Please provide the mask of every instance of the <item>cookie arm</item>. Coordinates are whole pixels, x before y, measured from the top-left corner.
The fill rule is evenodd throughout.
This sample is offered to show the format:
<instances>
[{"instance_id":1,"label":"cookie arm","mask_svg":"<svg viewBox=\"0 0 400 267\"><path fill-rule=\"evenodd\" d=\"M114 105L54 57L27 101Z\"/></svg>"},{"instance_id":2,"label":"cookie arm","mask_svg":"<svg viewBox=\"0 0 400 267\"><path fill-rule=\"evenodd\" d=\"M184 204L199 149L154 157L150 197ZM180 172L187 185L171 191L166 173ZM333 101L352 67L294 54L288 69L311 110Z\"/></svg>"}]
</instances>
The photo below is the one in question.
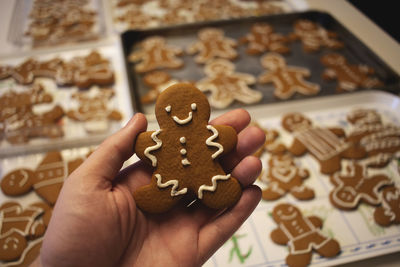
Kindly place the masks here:
<instances>
[{"instance_id":1,"label":"cookie arm","mask_svg":"<svg viewBox=\"0 0 400 267\"><path fill-rule=\"evenodd\" d=\"M147 131L149 132L144 132L138 135L138 136L135 142L135 152L138 157L142 160L146 161L147 163L151 165L152 163L150 159L145 155L145 150L149 147L155 145L155 143L152 139L151 136L154 132L155 131Z\"/></svg>"},{"instance_id":2,"label":"cookie arm","mask_svg":"<svg viewBox=\"0 0 400 267\"><path fill-rule=\"evenodd\" d=\"M286 235L280 228L277 228L271 232L270 236L272 240L276 243L281 245L285 245L289 242L289 238Z\"/></svg>"},{"instance_id":3,"label":"cookie arm","mask_svg":"<svg viewBox=\"0 0 400 267\"><path fill-rule=\"evenodd\" d=\"M300 156L304 154L307 150L305 146L299 140L295 138L290 148L288 149L290 153L291 153L296 156Z\"/></svg>"},{"instance_id":4,"label":"cookie arm","mask_svg":"<svg viewBox=\"0 0 400 267\"><path fill-rule=\"evenodd\" d=\"M322 228L323 224L322 220L319 217L315 216L310 216L306 218L317 228Z\"/></svg>"},{"instance_id":5,"label":"cookie arm","mask_svg":"<svg viewBox=\"0 0 400 267\"><path fill-rule=\"evenodd\" d=\"M336 127L331 127L333 128L329 128L327 129L336 135L336 136L341 137L345 137L345 135L346 135L344 130L340 128Z\"/></svg>"},{"instance_id":6,"label":"cookie arm","mask_svg":"<svg viewBox=\"0 0 400 267\"><path fill-rule=\"evenodd\" d=\"M212 126L218 131L218 137L215 141L222 145L223 149L223 151L220 155L224 155L226 154L235 148L237 143L237 134L234 128L230 126L222 125L214 125L216 126Z\"/></svg>"},{"instance_id":7,"label":"cookie arm","mask_svg":"<svg viewBox=\"0 0 400 267\"><path fill-rule=\"evenodd\" d=\"M273 81L274 75L269 72L266 72L262 74L258 77L258 82L261 83L268 83L272 81Z\"/></svg>"},{"instance_id":8,"label":"cookie arm","mask_svg":"<svg viewBox=\"0 0 400 267\"><path fill-rule=\"evenodd\" d=\"M138 61L142 59L144 54L142 51L136 51L132 53L128 56L128 60L131 62L135 62Z\"/></svg>"}]
</instances>

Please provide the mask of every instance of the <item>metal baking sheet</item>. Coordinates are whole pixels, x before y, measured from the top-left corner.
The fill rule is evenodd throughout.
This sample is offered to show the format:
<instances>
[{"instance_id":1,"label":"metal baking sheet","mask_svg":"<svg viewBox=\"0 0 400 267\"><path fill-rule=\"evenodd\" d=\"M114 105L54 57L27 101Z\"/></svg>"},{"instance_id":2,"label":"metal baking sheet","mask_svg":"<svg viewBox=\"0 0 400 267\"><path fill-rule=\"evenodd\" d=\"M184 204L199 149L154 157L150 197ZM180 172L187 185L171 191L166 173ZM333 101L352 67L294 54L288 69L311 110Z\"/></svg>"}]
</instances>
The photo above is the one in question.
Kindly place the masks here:
<instances>
[{"instance_id":1,"label":"metal baking sheet","mask_svg":"<svg viewBox=\"0 0 400 267\"><path fill-rule=\"evenodd\" d=\"M134 63L128 62L127 57L139 42L147 37L155 35L164 36L167 40L167 44L178 46L184 50L191 44L197 40L197 34L200 29L207 27L216 27L222 29L226 36L237 40L249 33L251 26L256 22L266 22L273 26L276 32L286 35L293 32L293 23L299 19L307 19L318 23L325 28L338 34L338 39L345 44L344 49L334 50L327 48L322 48L319 52L311 53L304 52L303 47L299 40L288 44L291 50L290 54L284 56L288 65L309 68L312 76L306 80L318 84L322 87L318 95L308 96L296 94L287 100L276 99L273 94L274 88L273 84L253 84L251 88L262 92L264 98L253 106L331 95L343 94L336 91L337 81L323 81L321 75L325 68L320 62L320 57L329 52L336 52L345 56L351 64L364 64L373 68L376 72L374 76L384 82L385 86L378 89L390 92L398 92L400 83L399 76L362 42L354 35L329 14L317 11L305 12L240 19L193 24L140 31L128 31L121 35L126 67L135 111L143 112L147 114L153 114L154 105L142 105L139 98L148 90L142 82L142 76L134 71ZM176 70L164 69L175 79L198 81L205 76L203 71L204 65L194 62L194 56L185 53L181 58L184 62L184 67ZM253 56L246 54L247 45L238 45L237 50L239 55L238 59L234 60L237 72L248 73L257 76L266 71L260 64L261 55ZM250 107L235 101L228 109L243 107ZM358 89L357 91L369 89Z\"/></svg>"}]
</instances>

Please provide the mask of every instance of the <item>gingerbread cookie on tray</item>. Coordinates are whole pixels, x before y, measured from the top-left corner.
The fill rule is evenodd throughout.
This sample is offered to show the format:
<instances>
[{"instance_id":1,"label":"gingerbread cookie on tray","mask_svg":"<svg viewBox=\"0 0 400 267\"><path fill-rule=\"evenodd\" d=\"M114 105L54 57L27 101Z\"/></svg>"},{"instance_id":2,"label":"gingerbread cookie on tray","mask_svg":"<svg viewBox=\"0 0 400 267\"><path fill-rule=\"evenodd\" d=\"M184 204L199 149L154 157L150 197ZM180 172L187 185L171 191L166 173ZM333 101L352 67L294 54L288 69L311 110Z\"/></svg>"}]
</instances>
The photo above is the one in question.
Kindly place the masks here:
<instances>
[{"instance_id":1,"label":"gingerbread cookie on tray","mask_svg":"<svg viewBox=\"0 0 400 267\"><path fill-rule=\"evenodd\" d=\"M247 54L254 55L258 55L268 51L284 54L291 52L289 48L286 44L289 40L281 34L274 32L274 29L269 23L259 23L255 23L251 28L251 33L248 34L240 39L240 43L248 45L246 50Z\"/></svg>"},{"instance_id":2,"label":"gingerbread cookie on tray","mask_svg":"<svg viewBox=\"0 0 400 267\"><path fill-rule=\"evenodd\" d=\"M357 208L360 203L364 202L371 205L377 205L381 204L381 197L379 191L382 188L393 183L390 178L385 175L379 175L369 176L364 166L354 162L348 162L341 172L337 172L330 177L330 181L335 187L329 195L331 203L336 207L340 209L349 210Z\"/></svg>"},{"instance_id":3,"label":"gingerbread cookie on tray","mask_svg":"<svg viewBox=\"0 0 400 267\"><path fill-rule=\"evenodd\" d=\"M198 36L199 40L188 47L187 50L188 54L197 54L195 61L200 64L204 64L213 59L220 58L232 60L238 57L238 54L236 50L237 41L233 39L225 37L224 33L221 29L213 28L205 28L199 31Z\"/></svg>"},{"instance_id":4,"label":"gingerbread cookie on tray","mask_svg":"<svg viewBox=\"0 0 400 267\"><path fill-rule=\"evenodd\" d=\"M285 59L281 55L274 53L269 53L261 58L261 65L270 71L263 73L258 77L258 81L263 84L268 83L273 83L275 87L274 96L280 99L287 99L291 97L296 93L299 93L303 95L313 95L317 94L320 90L320 86L317 84L305 81L305 78L310 76L311 74L309 70L305 68L291 66L287 66Z\"/></svg>"},{"instance_id":5,"label":"gingerbread cookie on tray","mask_svg":"<svg viewBox=\"0 0 400 267\"><path fill-rule=\"evenodd\" d=\"M255 83L256 79L252 74L242 73L235 72L235 65L231 62L224 59L216 59L211 61L205 66L204 71L207 77L200 80L195 84L201 91L205 92L210 91L211 93L209 100L212 107L219 108L225 108L232 104L234 100L247 104L252 104L261 101L262 97L262 93L252 89L248 86Z\"/></svg>"},{"instance_id":6,"label":"gingerbread cookie on tray","mask_svg":"<svg viewBox=\"0 0 400 267\"><path fill-rule=\"evenodd\" d=\"M365 150L368 156L366 163L370 167L385 167L395 156L400 154L400 127L392 124L388 124L384 123L381 117L376 110L370 109L355 109L348 114L347 119L353 125L347 138L351 142Z\"/></svg>"},{"instance_id":7,"label":"gingerbread cookie on tray","mask_svg":"<svg viewBox=\"0 0 400 267\"><path fill-rule=\"evenodd\" d=\"M302 200L308 200L315 197L314 190L304 185L303 180L309 177L309 170L297 166L293 157L289 154L283 154L281 155L271 155L271 156L268 162L268 170L266 174L260 178L262 181L266 181L268 185L263 191L262 198L265 200L276 200L282 197L287 193L289 193L297 199Z\"/></svg>"},{"instance_id":8,"label":"gingerbread cookie on tray","mask_svg":"<svg viewBox=\"0 0 400 267\"><path fill-rule=\"evenodd\" d=\"M131 53L128 58L130 62L136 62L135 69L138 73L142 73L154 70L165 68L170 68L174 69L182 67L184 63L178 56L183 55L183 50L175 46L169 45L167 44L166 39L160 36L153 36L145 39L141 42L139 48Z\"/></svg>"},{"instance_id":9,"label":"gingerbread cookie on tray","mask_svg":"<svg viewBox=\"0 0 400 267\"><path fill-rule=\"evenodd\" d=\"M345 57L339 54L335 53L329 53L321 57L321 62L326 68L322 74L322 78L327 81L336 80L338 84L336 89L338 92L347 91L353 91L357 89L364 88L375 88L382 87L383 83L378 79L374 77L370 77L375 73L374 69L363 64L350 64Z\"/></svg>"},{"instance_id":10,"label":"gingerbread cookie on tray","mask_svg":"<svg viewBox=\"0 0 400 267\"><path fill-rule=\"evenodd\" d=\"M157 100L155 108L155 114L160 127L159 130L141 133L136 139L135 151L138 157L151 165L154 169L150 184L141 187L133 193L136 204L141 210L151 213L160 213L168 211L180 200L185 196L195 197L205 205L213 209L221 209L233 206L239 199L241 195L241 186L237 180L223 170L218 160L222 156L236 147L237 135L233 127L221 125L209 125L210 107L205 95L191 84L179 83L171 86L161 93Z\"/></svg>"},{"instance_id":11,"label":"gingerbread cookie on tray","mask_svg":"<svg viewBox=\"0 0 400 267\"><path fill-rule=\"evenodd\" d=\"M323 234L320 229L322 228L323 222L318 216L304 216L298 208L291 204L282 203L275 206L272 212L272 219L279 225L276 229L272 231L270 235L272 240L276 243L282 245L287 245L289 249L289 253L286 259L286 264L292 267L302 267L310 264L312 257L312 252L315 251L321 256L330 258L338 255L341 249L338 241Z\"/></svg>"},{"instance_id":12,"label":"gingerbread cookie on tray","mask_svg":"<svg viewBox=\"0 0 400 267\"><path fill-rule=\"evenodd\" d=\"M301 19L294 22L294 32L289 36L293 40L301 40L303 47L304 51L309 52L315 52L319 51L322 47L326 47L332 49L339 49L344 47L344 44L338 40L338 37L336 33L327 30L319 24L310 20L305 19Z\"/></svg>"},{"instance_id":13,"label":"gingerbread cookie on tray","mask_svg":"<svg viewBox=\"0 0 400 267\"><path fill-rule=\"evenodd\" d=\"M84 158L78 158L68 162L64 160L60 152L56 151L48 152L39 164L34 170L25 168L16 169L6 174L1 180L1 189L4 194L10 196L21 196L33 190L48 203L52 205L55 204L64 181L67 177L70 174L83 162Z\"/></svg>"},{"instance_id":14,"label":"gingerbread cookie on tray","mask_svg":"<svg viewBox=\"0 0 400 267\"><path fill-rule=\"evenodd\" d=\"M345 132L339 128L332 128L316 127L312 125L312 121L302 114L301 113L293 112L285 115L282 119L282 125L284 129L292 133L294 139L292 144L288 149L294 156L300 156L308 151L320 164L320 171L324 174L331 174L341 169L341 158L360 159L366 156L366 153L364 149L358 146L354 146L353 142L347 142L345 138Z\"/></svg>"}]
</instances>

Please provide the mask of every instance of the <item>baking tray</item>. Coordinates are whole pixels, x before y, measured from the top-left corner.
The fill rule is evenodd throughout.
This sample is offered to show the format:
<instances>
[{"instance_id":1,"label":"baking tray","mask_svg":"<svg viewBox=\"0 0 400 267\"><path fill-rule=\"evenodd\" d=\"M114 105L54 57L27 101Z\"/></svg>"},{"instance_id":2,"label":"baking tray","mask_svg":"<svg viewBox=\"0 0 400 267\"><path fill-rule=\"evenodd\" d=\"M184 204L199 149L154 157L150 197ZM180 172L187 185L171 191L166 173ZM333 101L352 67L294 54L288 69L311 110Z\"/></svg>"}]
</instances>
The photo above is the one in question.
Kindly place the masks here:
<instances>
[{"instance_id":1,"label":"baking tray","mask_svg":"<svg viewBox=\"0 0 400 267\"><path fill-rule=\"evenodd\" d=\"M329 52L336 52L345 56L351 64L365 64L375 69L375 76L384 82L385 86L377 89L395 93L399 91L400 83L400 77L361 41L329 14L317 11L305 12L230 20L200 23L140 31L133 30L125 32L121 36L126 65L134 110L153 115L154 106L140 104L140 98L147 90L142 81L142 76L134 71L134 63L128 62L127 57L139 42L149 36L158 35L166 38L168 44L177 46L184 49L197 40L197 32L201 29L207 27L216 27L224 30L226 36L237 40L245 35L250 31L250 27L256 22L266 22L273 26L276 32L286 35L293 32L293 23L299 19L307 19L318 23L328 30L336 32L339 38L345 45L344 49L336 50L324 48L318 52L312 53L305 53L300 41L293 42L288 44L291 49L291 53L284 56L288 65L309 68L312 76L306 80L321 85L321 90L317 95L307 96L296 94L288 100L279 100L273 96L274 87L271 83L262 85L258 83L250 87L263 93L263 99L254 105L261 105L331 95L341 94L336 91L337 81L327 82L322 80L321 74L325 68L320 62L320 57ZM204 66L194 62L194 56L185 53L181 58L184 62L184 68L175 70L166 70L172 77L177 79L197 81L205 76L203 70ZM239 45L237 49L239 55L238 59L233 61L237 72L248 73L257 76L266 70L260 65L260 56L251 56L246 54L246 45ZM227 108L249 107L236 102Z\"/></svg>"},{"instance_id":2,"label":"baking tray","mask_svg":"<svg viewBox=\"0 0 400 267\"><path fill-rule=\"evenodd\" d=\"M262 266L277 267L286 266L285 259L288 253L287 247L273 243L269 235L277 226L270 216L274 207L280 203L291 203L297 206L306 216L315 215L323 219L324 224L322 230L324 234L335 238L341 244L341 253L336 257L328 259L320 257L317 253L313 253L312 261L310 266L334 266L397 252L396 255L400 255L400 225L392 225L388 227L380 227L374 221L373 217L374 207L362 203L355 211L343 211L333 207L329 200L329 194L333 187L329 180L329 176L320 173L317 161L309 153L295 159L296 163L300 166L309 170L311 176L304 180L305 185L313 189L315 193L315 198L307 201L299 201L289 194L276 201L261 201L247 221L239 229L206 263L203 267L236 266ZM280 134L280 141L286 145L291 145L293 136L281 127L281 119L284 114L291 112L301 112L311 119L315 125L330 127L338 126L347 131L351 128L345 117L352 110L359 108L375 109L381 115L384 123L391 123L400 128L400 98L389 93L381 91L369 90L348 95L324 96L315 98L261 106L255 106L248 108L253 120L257 122L264 128L277 130ZM384 169L368 169L369 174L381 173L385 174L391 178L397 186L400 186L400 162L394 158ZM269 155L265 153L261 158L263 166L267 166ZM265 189L265 184L257 180L256 184ZM346 160L342 160L343 165Z\"/></svg>"},{"instance_id":3,"label":"baking tray","mask_svg":"<svg viewBox=\"0 0 400 267\"><path fill-rule=\"evenodd\" d=\"M44 47L49 48L56 46L71 46L71 44L76 44L100 39L105 37L106 33L106 24L102 0L90 0L86 6L89 9L96 12L95 21L92 32L78 37L63 41L57 39L34 43L31 37L25 34L30 24L33 20L29 16L35 1L31 0L16 0L13 11L7 37L10 42L19 47L28 50L34 48Z\"/></svg>"},{"instance_id":4,"label":"baking tray","mask_svg":"<svg viewBox=\"0 0 400 267\"><path fill-rule=\"evenodd\" d=\"M13 145L4 140L0 140L0 159L17 155L31 153L35 153L52 150L91 145L96 145L103 141L106 137L120 129L132 116L132 105L130 100L126 74L124 67L123 58L119 43L111 45L101 45L89 48L58 52L59 53L34 54L32 57L38 60L48 60L57 57L67 60L77 56L86 56L93 50L97 51L104 57L110 60L110 63L114 71L115 81L113 86L115 94L109 102L110 108L117 109L121 112L123 117L121 121L111 121L108 130L99 133L90 133L85 130L85 125L81 122L76 122L64 116L61 123L64 131L64 136L59 138L33 138L26 143ZM53 79L40 77L35 79L34 83L41 83L45 86L45 91L53 96L54 100L50 105L58 104L66 111L76 108L78 103L73 97L74 92L80 91L76 86L67 86L59 87ZM11 88L15 91L22 91L32 87L29 85L25 86L16 83L12 78L0 80L0 96ZM14 66L29 58L24 56L1 60L0 65L9 65ZM37 112L46 111L52 107L46 104L41 104ZM90 89L96 89L95 86Z\"/></svg>"}]
</instances>

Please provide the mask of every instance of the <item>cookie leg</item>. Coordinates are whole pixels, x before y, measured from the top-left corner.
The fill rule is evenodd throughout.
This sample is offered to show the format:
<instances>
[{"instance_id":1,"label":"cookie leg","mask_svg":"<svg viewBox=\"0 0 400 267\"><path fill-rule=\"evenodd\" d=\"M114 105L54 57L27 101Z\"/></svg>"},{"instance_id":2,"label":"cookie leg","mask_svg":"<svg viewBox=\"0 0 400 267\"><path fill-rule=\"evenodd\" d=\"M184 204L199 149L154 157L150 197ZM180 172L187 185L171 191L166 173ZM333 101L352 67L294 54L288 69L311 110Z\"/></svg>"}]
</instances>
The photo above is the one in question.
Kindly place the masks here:
<instances>
[{"instance_id":1,"label":"cookie leg","mask_svg":"<svg viewBox=\"0 0 400 267\"><path fill-rule=\"evenodd\" d=\"M218 180L213 178L218 177L227 177L222 175L218 175L213 177L207 185L200 185L198 188L198 198L202 200L203 204L213 209L222 209L230 207L237 203L237 202L241 196L241 187L239 183L236 178L231 177L226 180Z\"/></svg>"},{"instance_id":2,"label":"cookie leg","mask_svg":"<svg viewBox=\"0 0 400 267\"><path fill-rule=\"evenodd\" d=\"M295 254L289 254L286 258L286 262L288 266L293 267L303 267L308 266L311 261L312 253L311 251L307 253Z\"/></svg>"},{"instance_id":3,"label":"cookie leg","mask_svg":"<svg viewBox=\"0 0 400 267\"><path fill-rule=\"evenodd\" d=\"M339 243L335 240L334 239L330 239L329 241L325 243L322 247L317 248L316 250L321 256L326 257L333 257L337 255L340 251L340 247Z\"/></svg>"},{"instance_id":4,"label":"cookie leg","mask_svg":"<svg viewBox=\"0 0 400 267\"><path fill-rule=\"evenodd\" d=\"M167 211L173 207L181 198L181 196L171 196L171 189L170 187L162 189L158 188L156 184L150 184L140 188L133 193L134 198L137 206L143 211L151 213L162 213Z\"/></svg>"},{"instance_id":5,"label":"cookie leg","mask_svg":"<svg viewBox=\"0 0 400 267\"><path fill-rule=\"evenodd\" d=\"M272 200L276 200L283 196L286 192L282 188L281 189L277 183L271 182L267 188L262 191L262 198L265 200L271 201Z\"/></svg>"},{"instance_id":6,"label":"cookie leg","mask_svg":"<svg viewBox=\"0 0 400 267\"><path fill-rule=\"evenodd\" d=\"M313 190L303 185L301 186L294 186L290 191L291 194L296 198L300 200L308 200L314 198L315 195Z\"/></svg>"}]
</instances>

